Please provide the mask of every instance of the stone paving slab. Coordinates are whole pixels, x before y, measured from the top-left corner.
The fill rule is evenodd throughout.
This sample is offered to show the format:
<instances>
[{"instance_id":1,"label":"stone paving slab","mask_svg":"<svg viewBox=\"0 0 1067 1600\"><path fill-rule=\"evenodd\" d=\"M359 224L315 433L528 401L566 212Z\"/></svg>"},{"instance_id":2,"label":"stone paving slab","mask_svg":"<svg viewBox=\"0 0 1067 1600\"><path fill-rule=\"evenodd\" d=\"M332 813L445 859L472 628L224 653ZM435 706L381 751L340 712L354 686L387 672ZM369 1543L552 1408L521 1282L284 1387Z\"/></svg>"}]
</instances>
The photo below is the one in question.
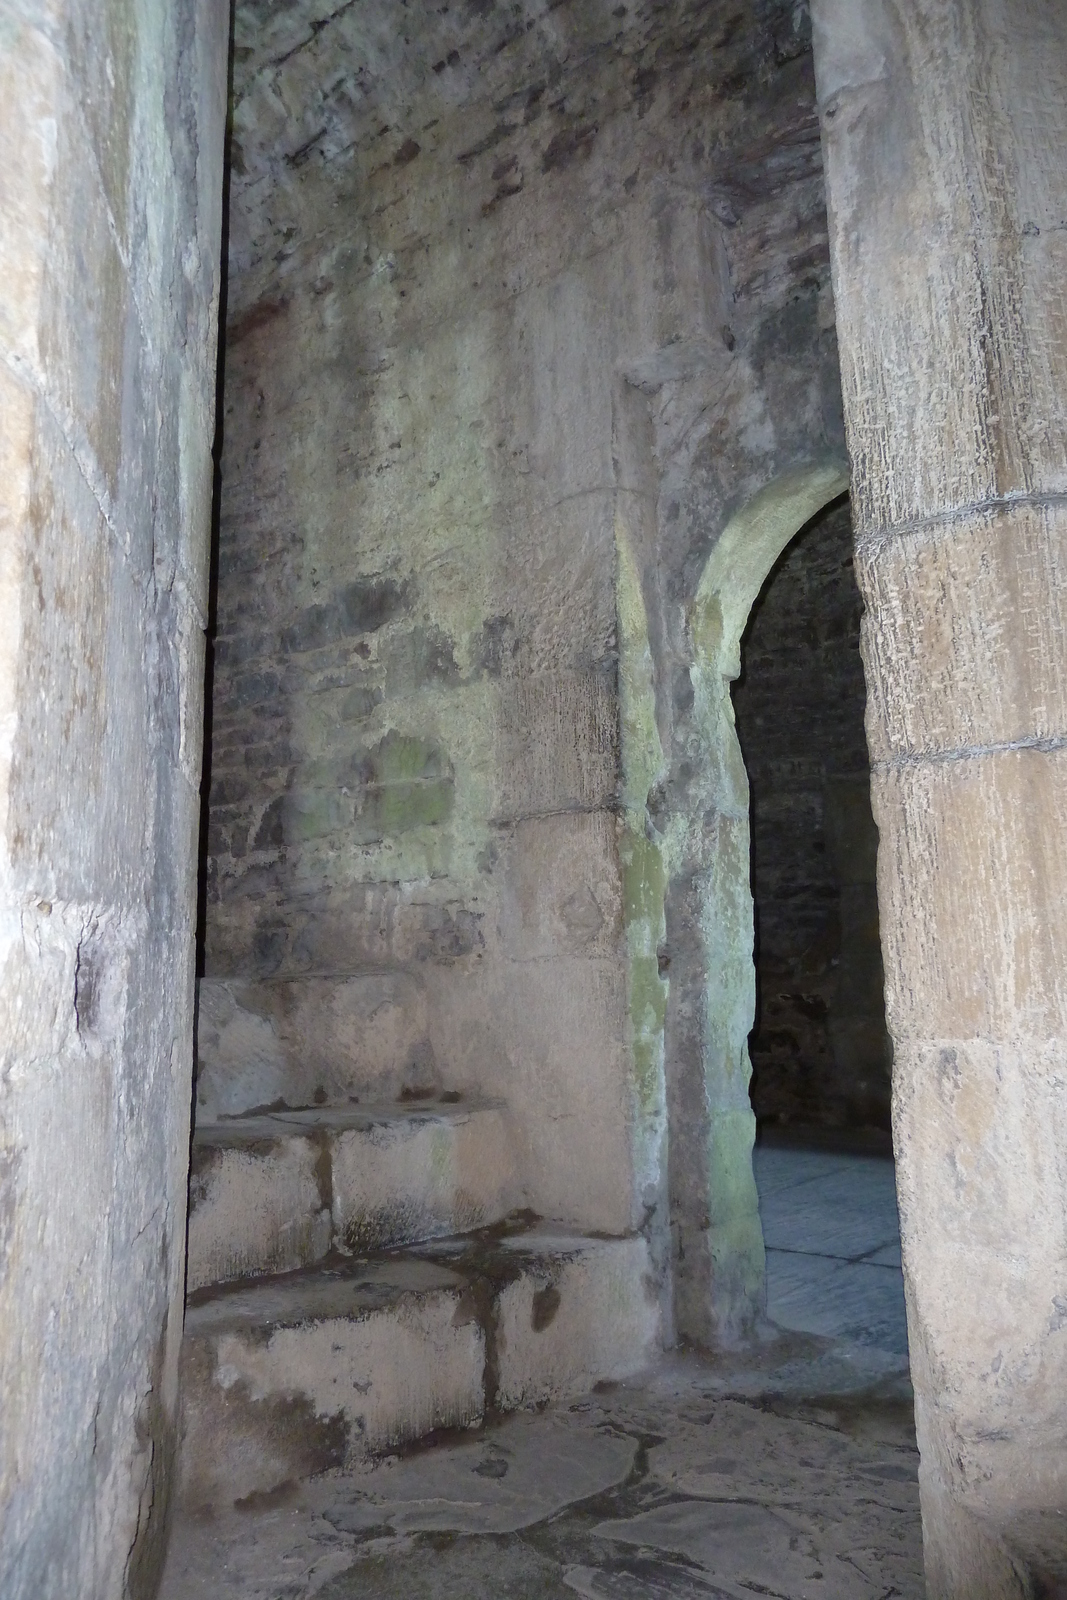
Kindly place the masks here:
<instances>
[{"instance_id":1,"label":"stone paving slab","mask_svg":"<svg viewBox=\"0 0 1067 1600\"><path fill-rule=\"evenodd\" d=\"M908 1397L892 1380L849 1387L849 1360L828 1342L792 1336L725 1370L693 1356L666 1357L655 1369L571 1403L416 1448L360 1472L327 1475L237 1512L178 1521L160 1600L541 1600L748 1600L755 1592L790 1600L921 1600L923 1591L916 1455ZM835 1358L844 1381L837 1396L827 1389ZM819 1389L818 1402L797 1397Z\"/></svg>"},{"instance_id":2,"label":"stone paving slab","mask_svg":"<svg viewBox=\"0 0 1067 1600\"><path fill-rule=\"evenodd\" d=\"M757 1149L754 1162L765 1242L769 1249L785 1249L857 1259L900 1239L893 1162L875 1157L836 1157L837 1167L814 1166L805 1159L808 1153L784 1149Z\"/></svg>"},{"instance_id":3,"label":"stone paving slab","mask_svg":"<svg viewBox=\"0 0 1067 1600\"><path fill-rule=\"evenodd\" d=\"M767 1254L767 1315L780 1328L841 1340L850 1345L882 1350L888 1357L907 1364L907 1332L893 1161L874 1156L834 1155L789 1148L759 1147L754 1162Z\"/></svg>"},{"instance_id":4,"label":"stone paving slab","mask_svg":"<svg viewBox=\"0 0 1067 1600\"><path fill-rule=\"evenodd\" d=\"M761 1145L757 1145L753 1152L753 1163L761 1200L780 1191L837 1174L847 1169L854 1157L838 1153Z\"/></svg>"},{"instance_id":5,"label":"stone paving slab","mask_svg":"<svg viewBox=\"0 0 1067 1600\"><path fill-rule=\"evenodd\" d=\"M898 1267L838 1261L830 1258L769 1251L768 1256L768 1316L782 1328L878 1347L907 1359L907 1326L901 1274Z\"/></svg>"}]
</instances>

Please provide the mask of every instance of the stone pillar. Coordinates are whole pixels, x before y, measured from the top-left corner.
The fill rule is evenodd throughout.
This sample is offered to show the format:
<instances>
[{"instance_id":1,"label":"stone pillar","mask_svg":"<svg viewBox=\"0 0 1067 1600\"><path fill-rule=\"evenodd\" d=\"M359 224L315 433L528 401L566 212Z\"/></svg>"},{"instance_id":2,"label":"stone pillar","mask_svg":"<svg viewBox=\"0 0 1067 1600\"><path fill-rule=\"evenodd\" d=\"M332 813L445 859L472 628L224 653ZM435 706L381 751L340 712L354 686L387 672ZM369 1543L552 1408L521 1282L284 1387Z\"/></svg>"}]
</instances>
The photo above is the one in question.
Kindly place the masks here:
<instances>
[{"instance_id":1,"label":"stone pillar","mask_svg":"<svg viewBox=\"0 0 1067 1600\"><path fill-rule=\"evenodd\" d=\"M8 1600L107 1600L156 1592L175 1440L191 1085L195 898L227 54L227 8L203 0L0 0L0 1530L0 1593Z\"/></svg>"},{"instance_id":2,"label":"stone pillar","mask_svg":"<svg viewBox=\"0 0 1067 1600\"><path fill-rule=\"evenodd\" d=\"M895 1044L894 1119L929 1590L934 1600L1022 1596L1062 1578L1067 1500L1067 359L1067 21L1061 0L815 0L815 44L860 585L867 605L864 641L888 1020Z\"/></svg>"}]
</instances>

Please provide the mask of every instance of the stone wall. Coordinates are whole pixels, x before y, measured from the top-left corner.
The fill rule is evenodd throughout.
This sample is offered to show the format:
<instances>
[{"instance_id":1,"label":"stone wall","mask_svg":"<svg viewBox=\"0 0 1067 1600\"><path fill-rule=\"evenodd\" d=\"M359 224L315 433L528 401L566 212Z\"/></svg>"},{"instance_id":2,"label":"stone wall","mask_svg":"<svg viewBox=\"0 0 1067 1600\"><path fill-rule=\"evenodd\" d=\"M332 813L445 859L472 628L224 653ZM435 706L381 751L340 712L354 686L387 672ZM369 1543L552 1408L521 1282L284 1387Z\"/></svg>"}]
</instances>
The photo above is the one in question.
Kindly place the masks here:
<instances>
[{"instance_id":1,"label":"stone wall","mask_svg":"<svg viewBox=\"0 0 1067 1600\"><path fill-rule=\"evenodd\" d=\"M1067 1580L1067 1301L1063 1289L1067 1242L1067 921L1067 625L1064 572L1067 531L1067 180L1067 33L1059 0L936 2L819 0L816 38L860 586L865 602L864 641L888 1020L895 1047L893 1111L928 1583L931 1600L1054 1594Z\"/></svg>"},{"instance_id":2,"label":"stone wall","mask_svg":"<svg viewBox=\"0 0 1067 1600\"><path fill-rule=\"evenodd\" d=\"M689 610L709 552L733 509L785 468L843 449L814 88L804 7L768 2L739 19L727 5L526 4L509 11L438 12L406 32L403 7L352 8L324 21L306 5L266 19L257 6L238 6L223 483L214 704L206 973L201 996L199 1114L208 1118L266 1105L448 1093L503 1098L517 1126L528 1204L549 1216L603 1230L649 1229L666 1269L665 1121L672 1080L704 1055L708 948L683 909L696 872L706 752L694 727ZM702 1242L708 1225L706 1116L682 1161ZM706 1263L690 1333L710 1338L706 1244L693 1242ZM751 1172L737 1193L748 1231L759 1234Z\"/></svg>"},{"instance_id":3,"label":"stone wall","mask_svg":"<svg viewBox=\"0 0 1067 1600\"><path fill-rule=\"evenodd\" d=\"M868 758L864 729L866 693L859 650L862 603L855 583L850 508L845 502L824 512L787 547L754 606L743 641L742 673L733 690L738 732L750 785L753 834L753 892L756 910L757 1013L751 1043L753 1107L760 1123L889 1128L891 1058L885 1025L875 870L877 835L870 809Z\"/></svg>"},{"instance_id":4,"label":"stone wall","mask_svg":"<svg viewBox=\"0 0 1067 1600\"><path fill-rule=\"evenodd\" d=\"M208 3L128 4L120 0L27 6L6 0L0 8L0 899L0 1375L3 1420L0 1465L0 1589L6 1600L99 1599L153 1594L165 1524L174 1442L192 1056L195 883L227 44L224 14Z\"/></svg>"}]
</instances>

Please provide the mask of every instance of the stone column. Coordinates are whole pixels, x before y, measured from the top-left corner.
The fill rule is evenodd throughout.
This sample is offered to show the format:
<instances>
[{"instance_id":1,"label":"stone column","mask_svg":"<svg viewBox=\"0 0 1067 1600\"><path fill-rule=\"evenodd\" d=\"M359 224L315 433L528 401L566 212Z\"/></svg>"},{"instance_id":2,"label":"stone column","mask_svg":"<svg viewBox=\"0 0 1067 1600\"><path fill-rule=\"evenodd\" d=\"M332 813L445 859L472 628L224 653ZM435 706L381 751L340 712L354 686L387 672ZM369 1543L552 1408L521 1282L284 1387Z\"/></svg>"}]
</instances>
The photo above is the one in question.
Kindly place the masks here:
<instances>
[{"instance_id":1,"label":"stone column","mask_svg":"<svg viewBox=\"0 0 1067 1600\"><path fill-rule=\"evenodd\" d=\"M1062 1576L1067 1505L1067 368L1067 18L1061 0L815 0L815 43L860 584L867 604L864 639L888 1018L895 1045L894 1120L929 1591L934 1600L1025 1596Z\"/></svg>"},{"instance_id":2,"label":"stone column","mask_svg":"<svg viewBox=\"0 0 1067 1600\"><path fill-rule=\"evenodd\" d=\"M158 1581L177 1428L177 1362L183 1315L185 1213L191 1085L196 871L227 62L227 8L208 0L0 0L0 1593L8 1600L148 1598Z\"/></svg>"}]
</instances>

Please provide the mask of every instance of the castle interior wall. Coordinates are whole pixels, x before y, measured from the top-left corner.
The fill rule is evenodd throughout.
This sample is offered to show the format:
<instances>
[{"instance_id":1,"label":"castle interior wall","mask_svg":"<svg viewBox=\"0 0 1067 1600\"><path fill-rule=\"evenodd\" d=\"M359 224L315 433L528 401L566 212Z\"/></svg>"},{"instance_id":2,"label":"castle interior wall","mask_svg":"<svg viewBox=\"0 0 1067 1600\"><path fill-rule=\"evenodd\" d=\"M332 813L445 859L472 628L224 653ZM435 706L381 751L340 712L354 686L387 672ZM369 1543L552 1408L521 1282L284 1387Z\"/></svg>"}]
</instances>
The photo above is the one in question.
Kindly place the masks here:
<instances>
[{"instance_id":1,"label":"castle interior wall","mask_svg":"<svg viewBox=\"0 0 1067 1600\"><path fill-rule=\"evenodd\" d=\"M725 8L527 4L513 17L440 13L407 37L401 7L348 11L312 30L300 5L266 22L254 5L236 8L225 433L212 736L206 968L200 1007L198 1115L204 1121L269 1105L364 1104L445 1096L503 1101L511 1121L526 1204L542 1215L608 1232L645 1231L665 1285L668 1260L667 1102L678 1124L678 1207L694 1217L689 1248L675 1246L676 1272L704 1285L730 1227L758 1241L755 1188L741 1180L752 1123L743 1083L727 1118L739 1182L716 1211L706 1195L712 1129L691 1075L715 1048L704 1022L707 938L685 909L708 853L700 825L709 759L694 719L688 611L709 551L734 508L795 463L843 451L811 51L803 10L774 3L740 27ZM740 1321L750 1321L758 1288L750 1272ZM693 1336L714 1336L707 1314L694 1310Z\"/></svg>"},{"instance_id":2,"label":"castle interior wall","mask_svg":"<svg viewBox=\"0 0 1067 1600\"><path fill-rule=\"evenodd\" d=\"M0 1592L14 1600L66 1595L102 1600L155 1593L175 1462L193 1037L195 907L227 55L225 13L209 3L108 3L2 7L0 14L0 828L0 1230Z\"/></svg>"}]
</instances>

